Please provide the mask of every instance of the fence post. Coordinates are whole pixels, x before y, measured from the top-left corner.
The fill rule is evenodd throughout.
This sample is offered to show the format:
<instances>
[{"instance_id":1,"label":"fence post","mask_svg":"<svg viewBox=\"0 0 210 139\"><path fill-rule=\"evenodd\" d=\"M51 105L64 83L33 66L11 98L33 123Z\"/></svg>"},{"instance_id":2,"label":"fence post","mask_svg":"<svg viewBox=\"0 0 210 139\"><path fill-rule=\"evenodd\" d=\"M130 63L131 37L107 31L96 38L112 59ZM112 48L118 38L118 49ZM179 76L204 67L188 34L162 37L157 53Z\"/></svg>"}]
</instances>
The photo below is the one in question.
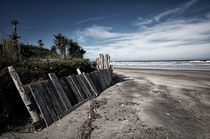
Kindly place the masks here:
<instances>
[{"instance_id":1,"label":"fence post","mask_svg":"<svg viewBox=\"0 0 210 139\"><path fill-rule=\"evenodd\" d=\"M63 103L66 108L66 110L69 110L72 106L65 93L57 77L55 73L49 73L48 75L52 81L54 86L56 89L60 97L63 102Z\"/></svg>"},{"instance_id":2,"label":"fence post","mask_svg":"<svg viewBox=\"0 0 210 139\"><path fill-rule=\"evenodd\" d=\"M35 109L30 108L34 106L32 106L33 104L31 98L30 100L30 95L29 97L23 87L23 85L18 74L13 67L14 66L9 66L8 69L11 76L20 95L30 115L33 121L33 123L35 123L42 120L39 115L39 112Z\"/></svg>"}]
</instances>

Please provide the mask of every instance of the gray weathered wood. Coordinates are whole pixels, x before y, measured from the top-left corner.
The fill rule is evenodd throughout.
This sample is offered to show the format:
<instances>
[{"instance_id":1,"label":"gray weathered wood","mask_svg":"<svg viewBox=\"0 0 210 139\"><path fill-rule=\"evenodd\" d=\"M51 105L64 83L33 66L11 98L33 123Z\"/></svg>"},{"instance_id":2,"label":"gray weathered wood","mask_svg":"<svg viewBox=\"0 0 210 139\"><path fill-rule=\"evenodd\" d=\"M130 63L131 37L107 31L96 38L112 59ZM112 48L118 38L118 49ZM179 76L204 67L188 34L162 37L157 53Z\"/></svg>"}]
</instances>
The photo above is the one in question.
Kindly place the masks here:
<instances>
[{"instance_id":1,"label":"gray weathered wood","mask_svg":"<svg viewBox=\"0 0 210 139\"><path fill-rule=\"evenodd\" d=\"M70 109L72 106L65 93L61 85L60 84L58 79L56 75L54 74L56 73L50 73L48 74L53 83L54 86L59 94L59 97L60 95L62 102L63 100L64 105L66 108L66 110Z\"/></svg>"},{"instance_id":2,"label":"gray weathered wood","mask_svg":"<svg viewBox=\"0 0 210 139\"><path fill-rule=\"evenodd\" d=\"M78 91L77 87L76 87L72 81L71 77L69 76L70 77L66 77L66 79L69 85L70 85L72 90L76 97L79 102L83 101L82 100L82 97Z\"/></svg>"},{"instance_id":3,"label":"gray weathered wood","mask_svg":"<svg viewBox=\"0 0 210 139\"><path fill-rule=\"evenodd\" d=\"M74 75L72 75L72 79L73 79L76 85L79 90L79 91L83 97L83 99L89 98L88 97L86 94L85 90L84 90L81 82L78 78L78 76Z\"/></svg>"},{"instance_id":4,"label":"gray weathered wood","mask_svg":"<svg viewBox=\"0 0 210 139\"><path fill-rule=\"evenodd\" d=\"M100 54L100 69L104 69L104 55L102 54Z\"/></svg>"},{"instance_id":5,"label":"gray weathered wood","mask_svg":"<svg viewBox=\"0 0 210 139\"><path fill-rule=\"evenodd\" d=\"M42 83L37 83L36 86L38 90L40 93L39 93L42 98L43 99L46 106L52 119L54 120L52 121L57 121L58 119L57 115L53 107L52 101L51 100L48 96L47 92L46 92L44 87L43 87ZM45 82L47 82L46 80Z\"/></svg>"},{"instance_id":6,"label":"gray weathered wood","mask_svg":"<svg viewBox=\"0 0 210 139\"><path fill-rule=\"evenodd\" d=\"M51 80L47 80L49 81L45 83L47 84L44 84L45 87L47 92L50 97L52 102L54 102L53 105L59 118L61 117L62 113L66 111L65 105L64 104L59 95L59 94L55 88Z\"/></svg>"},{"instance_id":7,"label":"gray weathered wood","mask_svg":"<svg viewBox=\"0 0 210 139\"><path fill-rule=\"evenodd\" d=\"M97 96L97 90L93 83L92 83L91 79L88 78L86 74L83 73L82 76L87 83L90 88L91 92L93 92L94 95Z\"/></svg>"},{"instance_id":8,"label":"gray weathered wood","mask_svg":"<svg viewBox=\"0 0 210 139\"><path fill-rule=\"evenodd\" d=\"M102 84L103 90L107 89L106 88L106 85L102 74L101 74L100 70L97 72L95 72L98 77L98 78Z\"/></svg>"},{"instance_id":9,"label":"gray weathered wood","mask_svg":"<svg viewBox=\"0 0 210 139\"><path fill-rule=\"evenodd\" d=\"M73 90L67 80L65 76L64 78L60 78L59 80L62 86L62 87L64 90L69 100L72 105L72 106L77 104L78 102L79 104L79 101L73 91Z\"/></svg>"},{"instance_id":10,"label":"gray weathered wood","mask_svg":"<svg viewBox=\"0 0 210 139\"><path fill-rule=\"evenodd\" d=\"M81 74L78 76L81 81L82 84L84 88L86 93L88 96L88 97L92 97L93 94L91 93L92 91L87 82L85 78L84 79L84 74L85 73Z\"/></svg>"},{"instance_id":11,"label":"gray weathered wood","mask_svg":"<svg viewBox=\"0 0 210 139\"><path fill-rule=\"evenodd\" d=\"M29 95L27 95L23 87L22 87L23 85L19 77L19 76L13 67L14 66L9 66L11 67L8 67L9 72L18 91L23 101L23 102L25 105L32 119L32 120L34 123L40 121L41 119L39 115L39 112L35 109L33 109L29 106L35 105L31 102L33 101L31 100Z\"/></svg>"},{"instance_id":12,"label":"gray weathered wood","mask_svg":"<svg viewBox=\"0 0 210 139\"><path fill-rule=\"evenodd\" d=\"M53 120L50 115L42 98L41 99L41 95L39 93L38 89L37 89L35 84L30 84L29 87L39 108L41 113L43 116L45 122L47 126L48 126L53 123Z\"/></svg>"},{"instance_id":13,"label":"gray weathered wood","mask_svg":"<svg viewBox=\"0 0 210 139\"><path fill-rule=\"evenodd\" d=\"M77 70L78 75L82 74L81 73L80 69L78 67Z\"/></svg>"},{"instance_id":14,"label":"gray weathered wood","mask_svg":"<svg viewBox=\"0 0 210 139\"><path fill-rule=\"evenodd\" d=\"M82 98L80 99L83 100L85 99L83 95L81 93L80 89L79 89L77 84L74 79L73 76L69 76L69 78L71 81L76 90L77 94L80 94L78 95Z\"/></svg>"},{"instance_id":15,"label":"gray weathered wood","mask_svg":"<svg viewBox=\"0 0 210 139\"><path fill-rule=\"evenodd\" d=\"M88 78L90 82L91 80L93 85L94 83L94 85L97 89L97 94L100 94L101 90L102 92L99 81L98 82L96 78L94 78L94 73L92 72L90 73L87 74L87 78Z\"/></svg>"}]
</instances>

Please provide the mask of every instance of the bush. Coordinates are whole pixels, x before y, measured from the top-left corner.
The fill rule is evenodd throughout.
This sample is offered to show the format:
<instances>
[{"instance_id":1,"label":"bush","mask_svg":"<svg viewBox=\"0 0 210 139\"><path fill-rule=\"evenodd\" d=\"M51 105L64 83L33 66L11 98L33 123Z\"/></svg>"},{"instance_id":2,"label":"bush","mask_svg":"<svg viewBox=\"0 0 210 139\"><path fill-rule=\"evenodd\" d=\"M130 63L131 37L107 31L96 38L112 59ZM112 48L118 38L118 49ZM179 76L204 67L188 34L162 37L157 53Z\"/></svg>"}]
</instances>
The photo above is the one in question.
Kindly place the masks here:
<instances>
[{"instance_id":1,"label":"bush","mask_svg":"<svg viewBox=\"0 0 210 139\"><path fill-rule=\"evenodd\" d=\"M83 72L90 72L94 70L91 66L91 65L87 60L81 59L71 59L61 60L53 59L49 60L45 59L44 60L36 59L32 59L34 60L30 60L14 65L14 67L17 72L18 73L23 84L27 84L40 80L49 79L48 74L49 73L54 72L58 77L62 77L67 76L73 74L77 74L76 69L79 68ZM29 117L29 115L24 105L14 84L8 72L8 71L7 67L1 68L0 68L0 126L0 132L3 132L9 128L16 125L18 120L19 121L23 120L22 121L28 117Z\"/></svg>"}]
</instances>

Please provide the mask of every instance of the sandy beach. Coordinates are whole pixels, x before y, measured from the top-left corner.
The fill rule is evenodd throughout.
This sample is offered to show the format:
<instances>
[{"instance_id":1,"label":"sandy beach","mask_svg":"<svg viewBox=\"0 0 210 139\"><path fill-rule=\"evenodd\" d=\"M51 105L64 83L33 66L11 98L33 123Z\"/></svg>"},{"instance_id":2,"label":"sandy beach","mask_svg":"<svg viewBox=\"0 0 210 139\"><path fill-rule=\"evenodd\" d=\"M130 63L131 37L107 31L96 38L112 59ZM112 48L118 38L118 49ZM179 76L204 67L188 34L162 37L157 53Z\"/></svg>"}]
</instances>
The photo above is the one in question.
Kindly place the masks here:
<instances>
[{"instance_id":1,"label":"sandy beach","mask_svg":"<svg viewBox=\"0 0 210 139\"><path fill-rule=\"evenodd\" d=\"M175 70L166 70L120 69L114 69L114 73L124 80L116 84L107 89L98 97L85 103L80 107L49 127L37 132L30 132L27 130L20 131L3 134L0 138L55 138L88 138L99 139L122 138L126 139L131 138L146 138L150 139L157 138L185 138L210 139L210 71L197 71Z\"/></svg>"}]
</instances>

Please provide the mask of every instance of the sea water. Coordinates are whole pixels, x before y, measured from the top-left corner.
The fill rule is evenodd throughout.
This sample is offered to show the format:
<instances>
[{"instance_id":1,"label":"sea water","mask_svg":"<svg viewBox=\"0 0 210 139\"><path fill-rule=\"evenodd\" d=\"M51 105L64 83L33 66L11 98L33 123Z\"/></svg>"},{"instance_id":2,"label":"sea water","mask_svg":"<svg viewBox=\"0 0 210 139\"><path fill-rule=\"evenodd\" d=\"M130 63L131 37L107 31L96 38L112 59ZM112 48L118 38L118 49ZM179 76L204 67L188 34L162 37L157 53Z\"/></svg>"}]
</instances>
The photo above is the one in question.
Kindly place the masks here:
<instances>
[{"instance_id":1,"label":"sea water","mask_svg":"<svg viewBox=\"0 0 210 139\"><path fill-rule=\"evenodd\" d=\"M210 70L210 60L206 60L200 61L195 60L193 61L129 61L129 62L124 61L120 61L114 62L113 60L110 64L117 68L130 68L147 69L167 69L184 70Z\"/></svg>"}]
</instances>

